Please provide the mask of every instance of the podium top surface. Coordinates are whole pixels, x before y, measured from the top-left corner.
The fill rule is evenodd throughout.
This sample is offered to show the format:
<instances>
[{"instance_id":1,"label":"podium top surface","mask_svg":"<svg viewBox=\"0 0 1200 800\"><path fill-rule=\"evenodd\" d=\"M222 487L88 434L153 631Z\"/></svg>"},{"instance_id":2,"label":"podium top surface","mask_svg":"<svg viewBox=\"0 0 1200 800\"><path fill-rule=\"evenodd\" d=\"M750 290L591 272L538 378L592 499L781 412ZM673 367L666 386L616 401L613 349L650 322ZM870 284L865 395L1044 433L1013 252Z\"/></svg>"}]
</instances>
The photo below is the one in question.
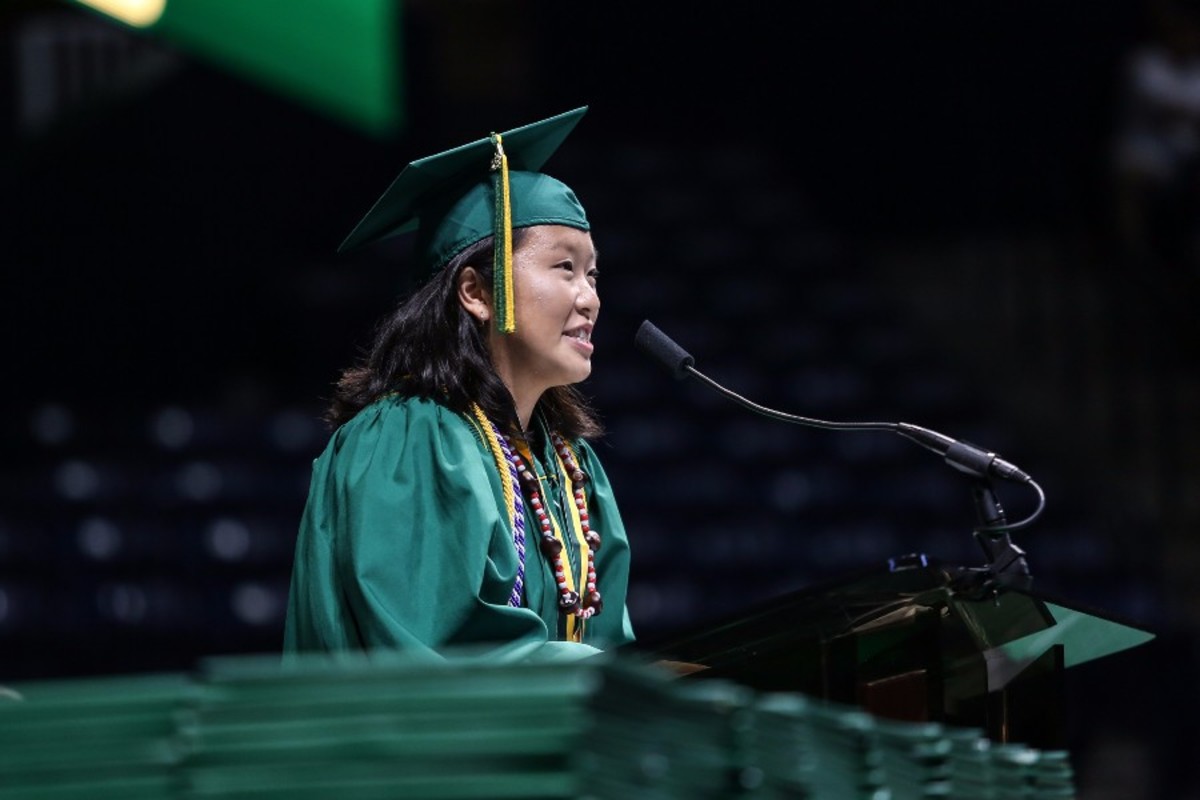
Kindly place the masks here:
<instances>
[{"instance_id":1,"label":"podium top surface","mask_svg":"<svg viewBox=\"0 0 1200 800\"><path fill-rule=\"evenodd\" d=\"M903 556L791 592L671 636L636 644L636 649L662 658L711 666L729 665L789 648L830 642L841 637L885 631L903 637L905 631L935 619L954 627L969 650L993 660L1019 664L1037 657L1053 646L1063 645L1065 667L1070 667L1126 650L1154 639L1154 632L1104 612L1028 589L1003 588L979 592L979 570L943 564L921 554Z\"/></svg>"}]
</instances>

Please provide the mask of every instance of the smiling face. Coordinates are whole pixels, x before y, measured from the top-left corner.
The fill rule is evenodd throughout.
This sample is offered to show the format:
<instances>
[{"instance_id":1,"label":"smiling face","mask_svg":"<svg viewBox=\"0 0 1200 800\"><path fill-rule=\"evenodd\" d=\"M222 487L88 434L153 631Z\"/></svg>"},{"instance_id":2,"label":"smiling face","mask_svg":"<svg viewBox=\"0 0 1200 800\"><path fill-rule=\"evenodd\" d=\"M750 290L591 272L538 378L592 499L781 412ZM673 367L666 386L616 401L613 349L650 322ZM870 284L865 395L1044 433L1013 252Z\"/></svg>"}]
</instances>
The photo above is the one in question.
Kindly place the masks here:
<instances>
[{"instance_id":1,"label":"smiling face","mask_svg":"<svg viewBox=\"0 0 1200 800\"><path fill-rule=\"evenodd\" d=\"M543 392L552 387L577 383L590 375L592 350L591 335L598 316L600 304L596 286L597 256L590 234L567 226L545 225L527 228L513 257L513 287L516 330L509 334L498 333L492 325L488 333L492 359L500 377L513 394L522 424L528 424L528 416Z\"/></svg>"}]
</instances>

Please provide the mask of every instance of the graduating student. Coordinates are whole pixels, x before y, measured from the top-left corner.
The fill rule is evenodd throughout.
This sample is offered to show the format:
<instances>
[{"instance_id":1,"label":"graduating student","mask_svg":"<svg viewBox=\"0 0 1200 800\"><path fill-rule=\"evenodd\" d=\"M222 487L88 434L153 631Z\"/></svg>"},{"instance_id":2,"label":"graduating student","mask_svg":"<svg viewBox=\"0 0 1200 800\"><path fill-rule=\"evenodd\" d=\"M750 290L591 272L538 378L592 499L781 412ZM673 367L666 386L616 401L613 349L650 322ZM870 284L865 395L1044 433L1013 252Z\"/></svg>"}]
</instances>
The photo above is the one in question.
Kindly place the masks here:
<instances>
[{"instance_id":1,"label":"graduating student","mask_svg":"<svg viewBox=\"0 0 1200 800\"><path fill-rule=\"evenodd\" d=\"M348 237L340 252L416 229L415 254L431 278L381 322L366 359L342 373L328 416L335 430L315 465L296 547L284 643L285 653L386 648L438 655L449 647L470 646L501 657L586 655L634 640L625 602L629 570L629 546L609 481L589 442L602 428L575 385L592 372L593 334L600 312L596 250L585 210L570 187L539 171L586 112L585 107L409 163Z\"/></svg>"}]
</instances>

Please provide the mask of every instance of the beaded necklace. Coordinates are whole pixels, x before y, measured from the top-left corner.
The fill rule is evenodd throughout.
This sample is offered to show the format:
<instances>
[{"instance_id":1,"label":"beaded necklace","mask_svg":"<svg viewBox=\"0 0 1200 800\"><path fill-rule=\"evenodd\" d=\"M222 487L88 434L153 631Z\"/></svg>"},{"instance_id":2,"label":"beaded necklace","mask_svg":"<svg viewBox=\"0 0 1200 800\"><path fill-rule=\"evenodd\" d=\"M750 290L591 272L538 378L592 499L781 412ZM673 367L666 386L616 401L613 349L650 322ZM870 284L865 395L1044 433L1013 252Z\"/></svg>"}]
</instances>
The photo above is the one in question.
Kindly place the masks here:
<instances>
[{"instance_id":1,"label":"beaded necklace","mask_svg":"<svg viewBox=\"0 0 1200 800\"><path fill-rule=\"evenodd\" d=\"M538 482L517 448L509 447L522 486L529 497L529 505L533 508L541 530L539 549L552 564L559 595L558 605L561 612L586 620L602 611L602 599L596 585L595 553L601 546L601 536L590 528L584 486L588 478L578 465L571 450L557 433L550 433L551 439L571 484L583 541L581 557L586 558L587 567L585 590L583 595L571 590L567 580L563 554L563 542L555 535L551 520L544 507Z\"/></svg>"},{"instance_id":2,"label":"beaded necklace","mask_svg":"<svg viewBox=\"0 0 1200 800\"><path fill-rule=\"evenodd\" d=\"M549 434L572 491L575 506L571 521L576 523L581 558L586 560L585 590L583 596L572 590L568 576L569 563L563 556L564 544L544 506L538 480L527 464L533 460L531 454L524 457L520 451L498 427L490 421L479 406L473 404L471 411L500 471L504 498L510 502L514 542L519 558L518 572L509 604L520 607L522 599L525 555L526 505L523 501L521 488L528 494L528 506L533 508L538 519L540 531L539 551L551 562L559 595L558 604L560 611L568 616L567 634L569 639L582 639L581 623L602 612L603 602L596 585L595 552L601 547L601 538L590 526L584 486L588 479L570 448L556 432ZM572 624L577 619L581 625Z\"/></svg>"}]
</instances>

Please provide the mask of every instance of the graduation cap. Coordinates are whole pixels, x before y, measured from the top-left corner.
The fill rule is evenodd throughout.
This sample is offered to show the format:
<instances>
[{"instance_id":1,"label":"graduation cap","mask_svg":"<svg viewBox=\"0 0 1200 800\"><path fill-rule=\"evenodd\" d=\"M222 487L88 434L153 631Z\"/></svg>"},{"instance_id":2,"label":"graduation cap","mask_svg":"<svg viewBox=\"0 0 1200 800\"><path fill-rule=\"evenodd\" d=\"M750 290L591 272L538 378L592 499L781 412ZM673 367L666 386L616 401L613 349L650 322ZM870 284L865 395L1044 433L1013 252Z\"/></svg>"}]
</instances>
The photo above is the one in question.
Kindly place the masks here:
<instances>
[{"instance_id":1,"label":"graduation cap","mask_svg":"<svg viewBox=\"0 0 1200 800\"><path fill-rule=\"evenodd\" d=\"M408 163L338 249L339 253L399 234L417 231L417 251L432 271L441 268L468 247L491 235L495 237L493 270L497 328L504 333L514 330L512 283L512 229L544 224L560 224L586 231L591 230L584 209L571 189L561 182L539 171L587 111L587 106L501 133Z\"/></svg>"}]
</instances>

